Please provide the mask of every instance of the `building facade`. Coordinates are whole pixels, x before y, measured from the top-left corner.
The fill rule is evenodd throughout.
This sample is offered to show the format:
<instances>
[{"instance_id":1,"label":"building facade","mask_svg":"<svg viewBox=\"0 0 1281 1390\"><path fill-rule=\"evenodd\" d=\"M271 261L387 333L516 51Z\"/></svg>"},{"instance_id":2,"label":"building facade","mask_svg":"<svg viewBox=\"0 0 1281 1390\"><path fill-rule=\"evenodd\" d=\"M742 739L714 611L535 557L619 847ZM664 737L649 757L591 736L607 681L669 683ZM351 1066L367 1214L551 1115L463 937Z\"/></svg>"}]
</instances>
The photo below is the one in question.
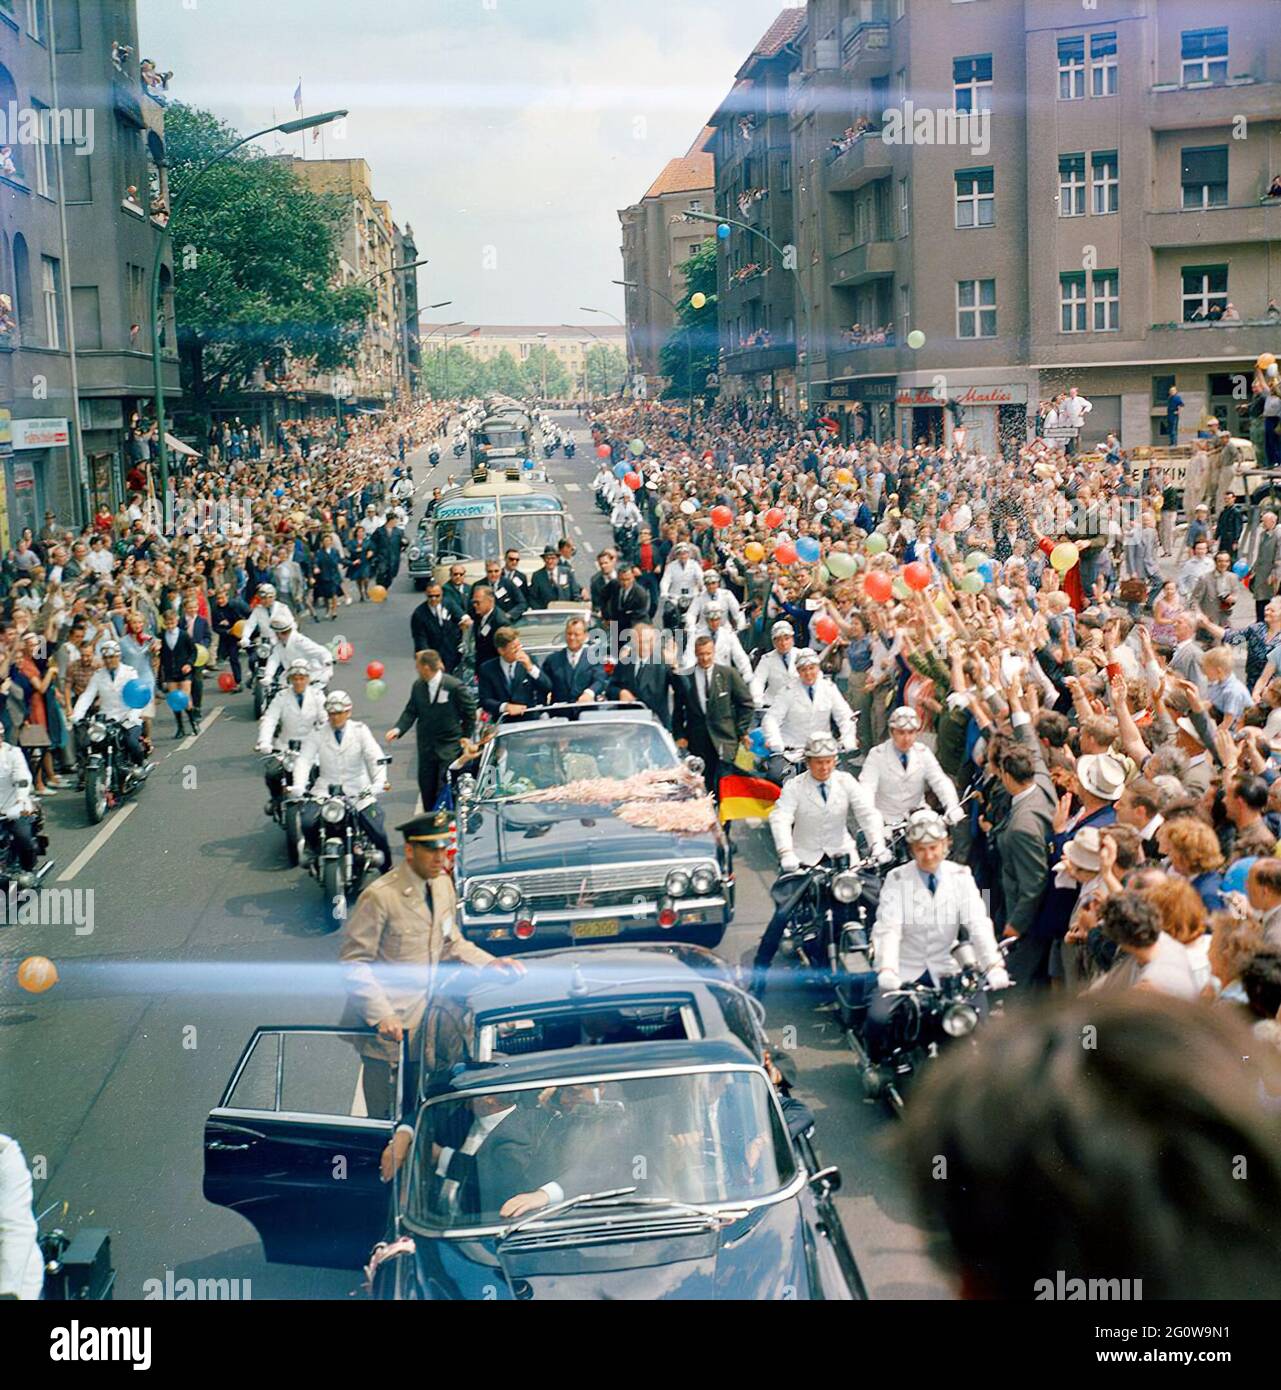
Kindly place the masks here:
<instances>
[{"instance_id":1,"label":"building facade","mask_svg":"<svg viewBox=\"0 0 1281 1390\"><path fill-rule=\"evenodd\" d=\"M421 311L417 283L417 268L399 272L396 277L401 301L401 311L399 321L405 385L409 398L416 399L420 391L421 353L419 319ZM407 223L403 229L397 229L396 262L402 266L412 266L420 258L412 227Z\"/></svg>"},{"instance_id":2,"label":"building facade","mask_svg":"<svg viewBox=\"0 0 1281 1390\"><path fill-rule=\"evenodd\" d=\"M611 325L586 327L570 325L435 325L424 322L422 330L424 356L428 357L435 352L459 350L478 361L490 362L507 352L518 364L523 364L542 347L564 365L576 393L587 394L587 356L594 349L601 346L621 353L626 348L627 330L621 326ZM611 393L622 389L623 381L610 381Z\"/></svg>"}]
</instances>

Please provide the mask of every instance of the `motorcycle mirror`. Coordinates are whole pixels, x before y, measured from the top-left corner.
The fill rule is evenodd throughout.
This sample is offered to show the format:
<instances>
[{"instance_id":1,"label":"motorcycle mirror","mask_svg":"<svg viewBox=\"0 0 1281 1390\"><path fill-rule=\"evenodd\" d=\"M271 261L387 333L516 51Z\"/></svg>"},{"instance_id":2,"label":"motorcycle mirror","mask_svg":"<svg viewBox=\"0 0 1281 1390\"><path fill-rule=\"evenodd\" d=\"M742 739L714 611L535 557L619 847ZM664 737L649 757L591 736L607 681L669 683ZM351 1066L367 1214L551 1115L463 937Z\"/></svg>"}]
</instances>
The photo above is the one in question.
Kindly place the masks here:
<instances>
[{"instance_id":1,"label":"motorcycle mirror","mask_svg":"<svg viewBox=\"0 0 1281 1390\"><path fill-rule=\"evenodd\" d=\"M809 1179L809 1185L814 1188L823 1188L830 1192L841 1191L842 1179L839 1168L834 1165L829 1165L814 1173Z\"/></svg>"}]
</instances>

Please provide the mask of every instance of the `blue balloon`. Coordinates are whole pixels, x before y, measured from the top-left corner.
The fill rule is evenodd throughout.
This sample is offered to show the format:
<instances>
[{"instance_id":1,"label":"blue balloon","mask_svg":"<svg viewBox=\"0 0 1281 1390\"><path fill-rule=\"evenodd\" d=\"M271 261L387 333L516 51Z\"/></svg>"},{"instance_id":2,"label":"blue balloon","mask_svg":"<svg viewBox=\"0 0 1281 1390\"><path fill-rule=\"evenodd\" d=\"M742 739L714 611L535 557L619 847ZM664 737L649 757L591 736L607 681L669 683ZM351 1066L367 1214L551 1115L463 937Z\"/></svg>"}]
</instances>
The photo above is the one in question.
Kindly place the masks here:
<instances>
[{"instance_id":1,"label":"blue balloon","mask_svg":"<svg viewBox=\"0 0 1281 1390\"><path fill-rule=\"evenodd\" d=\"M191 702L188 694L180 690L174 690L167 693L165 699L168 706L174 713L179 713L185 710Z\"/></svg>"},{"instance_id":2,"label":"blue balloon","mask_svg":"<svg viewBox=\"0 0 1281 1390\"><path fill-rule=\"evenodd\" d=\"M749 739L749 743L750 751L759 756L764 756L767 752L764 730L758 727L751 732Z\"/></svg>"},{"instance_id":3,"label":"blue balloon","mask_svg":"<svg viewBox=\"0 0 1281 1390\"><path fill-rule=\"evenodd\" d=\"M124 703L131 709L142 709L150 702L153 696L153 687L144 680L135 678L127 682L121 692Z\"/></svg>"},{"instance_id":4,"label":"blue balloon","mask_svg":"<svg viewBox=\"0 0 1281 1390\"><path fill-rule=\"evenodd\" d=\"M977 567L977 571L987 585L991 583L996 579L996 568L994 563L989 560L982 563Z\"/></svg>"},{"instance_id":5,"label":"blue balloon","mask_svg":"<svg viewBox=\"0 0 1281 1390\"><path fill-rule=\"evenodd\" d=\"M1222 879L1221 891L1245 894L1247 877L1251 868L1256 862L1257 856L1250 856L1235 861L1225 872Z\"/></svg>"},{"instance_id":6,"label":"blue balloon","mask_svg":"<svg viewBox=\"0 0 1281 1390\"><path fill-rule=\"evenodd\" d=\"M1232 572L1239 577L1243 577L1249 573L1250 567L1248 562L1244 560L1238 560L1232 566Z\"/></svg>"},{"instance_id":7,"label":"blue balloon","mask_svg":"<svg viewBox=\"0 0 1281 1390\"><path fill-rule=\"evenodd\" d=\"M626 462L621 462L615 465L614 470L616 477L621 478L625 477L632 469L630 464Z\"/></svg>"},{"instance_id":8,"label":"blue balloon","mask_svg":"<svg viewBox=\"0 0 1281 1390\"><path fill-rule=\"evenodd\" d=\"M524 459L522 467L527 470L532 470L534 467L534 459Z\"/></svg>"},{"instance_id":9,"label":"blue balloon","mask_svg":"<svg viewBox=\"0 0 1281 1390\"><path fill-rule=\"evenodd\" d=\"M726 223L722 223L717 226L717 237L721 240L725 240L729 238L731 234L731 227Z\"/></svg>"},{"instance_id":10,"label":"blue balloon","mask_svg":"<svg viewBox=\"0 0 1281 1390\"><path fill-rule=\"evenodd\" d=\"M819 559L821 552L820 543L812 537L805 536L798 539L795 544L796 553L799 559L807 563L813 563Z\"/></svg>"},{"instance_id":11,"label":"blue balloon","mask_svg":"<svg viewBox=\"0 0 1281 1390\"><path fill-rule=\"evenodd\" d=\"M848 520L847 513L837 508L833 513L833 516L836 521L843 523Z\"/></svg>"}]
</instances>

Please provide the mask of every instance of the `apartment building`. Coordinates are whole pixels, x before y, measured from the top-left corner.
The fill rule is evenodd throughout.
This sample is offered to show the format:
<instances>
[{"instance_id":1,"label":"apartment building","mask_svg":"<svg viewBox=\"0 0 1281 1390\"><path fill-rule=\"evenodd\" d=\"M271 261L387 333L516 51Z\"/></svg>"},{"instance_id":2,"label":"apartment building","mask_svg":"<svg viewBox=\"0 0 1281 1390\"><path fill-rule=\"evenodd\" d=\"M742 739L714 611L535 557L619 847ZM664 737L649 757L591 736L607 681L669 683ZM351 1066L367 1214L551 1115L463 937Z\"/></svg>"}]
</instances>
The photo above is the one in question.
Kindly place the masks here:
<instances>
[{"instance_id":1,"label":"apartment building","mask_svg":"<svg viewBox=\"0 0 1281 1390\"><path fill-rule=\"evenodd\" d=\"M422 327L424 352L428 355L437 351L456 349L482 362L490 362L507 352L518 364L523 364L536 349L544 347L564 365L576 390L586 392L587 353L598 347L626 350L627 330L619 325L477 325L473 324L439 325L424 323Z\"/></svg>"}]
</instances>

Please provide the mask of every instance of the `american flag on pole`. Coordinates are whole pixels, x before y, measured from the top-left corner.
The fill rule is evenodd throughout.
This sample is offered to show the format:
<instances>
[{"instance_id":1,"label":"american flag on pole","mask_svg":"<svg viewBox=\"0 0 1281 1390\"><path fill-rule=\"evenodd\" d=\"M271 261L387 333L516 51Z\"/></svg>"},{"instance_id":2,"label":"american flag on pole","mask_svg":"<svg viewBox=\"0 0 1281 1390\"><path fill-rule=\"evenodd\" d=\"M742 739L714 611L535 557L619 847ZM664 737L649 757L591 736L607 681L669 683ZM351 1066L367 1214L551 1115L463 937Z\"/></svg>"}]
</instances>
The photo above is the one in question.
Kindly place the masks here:
<instances>
[{"instance_id":1,"label":"american flag on pole","mask_svg":"<svg viewBox=\"0 0 1281 1390\"><path fill-rule=\"evenodd\" d=\"M300 77L299 82L294 94L293 99L296 110L301 114L302 110L302 80Z\"/></svg>"}]
</instances>

